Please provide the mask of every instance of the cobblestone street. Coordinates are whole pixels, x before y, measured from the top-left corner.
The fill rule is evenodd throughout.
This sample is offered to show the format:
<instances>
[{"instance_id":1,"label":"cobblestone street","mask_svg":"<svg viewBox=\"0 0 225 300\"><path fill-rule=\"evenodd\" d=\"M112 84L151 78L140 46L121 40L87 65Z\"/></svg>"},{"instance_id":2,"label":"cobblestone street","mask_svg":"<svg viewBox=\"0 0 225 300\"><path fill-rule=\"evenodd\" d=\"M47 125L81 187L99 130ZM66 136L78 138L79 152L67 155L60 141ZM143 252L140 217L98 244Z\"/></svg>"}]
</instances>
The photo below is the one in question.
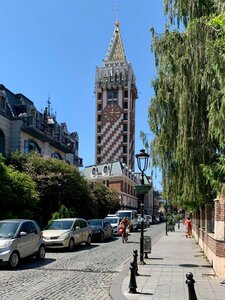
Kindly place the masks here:
<instances>
[{"instance_id":1,"label":"cobblestone street","mask_svg":"<svg viewBox=\"0 0 225 300\"><path fill-rule=\"evenodd\" d=\"M81 246L72 252L64 251L47 251L46 258L43 262L37 261L33 258L29 258L21 264L21 267L13 271L9 270L5 267L1 267L0 286L1 286L0 295L0 300L27 300L62 299L69 300L73 299L80 300L111 300L109 293L110 286L112 281L121 269L124 261L128 260L132 255L134 250L139 248L140 232L130 234L128 244L122 244L121 239L117 237L104 243L94 243L90 246ZM154 243L155 237L159 238L163 233L163 224L150 227L146 230L145 235L151 235Z\"/></svg>"}]
</instances>

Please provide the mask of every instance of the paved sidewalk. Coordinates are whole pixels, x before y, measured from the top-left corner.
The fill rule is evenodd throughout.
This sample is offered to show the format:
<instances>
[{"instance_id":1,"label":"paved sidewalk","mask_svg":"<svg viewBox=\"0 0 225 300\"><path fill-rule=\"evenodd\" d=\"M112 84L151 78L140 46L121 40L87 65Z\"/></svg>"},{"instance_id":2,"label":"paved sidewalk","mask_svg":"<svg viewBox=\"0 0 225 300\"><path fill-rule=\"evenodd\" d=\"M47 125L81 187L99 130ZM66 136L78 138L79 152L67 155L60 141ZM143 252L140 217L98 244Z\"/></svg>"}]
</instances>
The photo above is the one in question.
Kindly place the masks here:
<instances>
[{"instance_id":1,"label":"paved sidewalk","mask_svg":"<svg viewBox=\"0 0 225 300\"><path fill-rule=\"evenodd\" d=\"M179 230L176 226L176 232L168 232L168 236L163 236L152 248L152 253L147 255L149 259L145 258L145 265L138 265L138 270L139 276L136 276L137 290L136 294L129 293L130 274L129 269L130 263L133 258L126 263L122 271L114 281L111 288L111 295L114 300L170 300L188 300L188 288L185 282L187 272L193 272L195 283L195 290L198 300L225 300L225 285L220 285L221 278L216 277L213 269L199 246L194 238L190 239L185 237L185 229L182 224Z\"/></svg>"}]
</instances>

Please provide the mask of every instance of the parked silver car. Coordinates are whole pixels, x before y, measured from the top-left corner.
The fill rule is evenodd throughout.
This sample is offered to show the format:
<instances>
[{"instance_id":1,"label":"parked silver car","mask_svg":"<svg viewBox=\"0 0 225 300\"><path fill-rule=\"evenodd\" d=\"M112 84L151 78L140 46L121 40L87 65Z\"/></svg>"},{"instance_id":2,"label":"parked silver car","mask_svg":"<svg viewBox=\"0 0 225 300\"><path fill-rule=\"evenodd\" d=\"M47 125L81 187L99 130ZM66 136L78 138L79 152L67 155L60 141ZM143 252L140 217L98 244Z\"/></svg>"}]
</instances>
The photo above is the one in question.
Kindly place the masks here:
<instances>
[{"instance_id":1,"label":"parked silver car","mask_svg":"<svg viewBox=\"0 0 225 300\"><path fill-rule=\"evenodd\" d=\"M11 268L17 267L21 258L34 255L39 259L44 259L45 255L45 246L44 242L42 238L42 234L41 230L39 226L36 222L32 220L18 219L10 219L6 220L0 220L0 262L4 263L8 263Z\"/></svg>"},{"instance_id":2,"label":"parked silver car","mask_svg":"<svg viewBox=\"0 0 225 300\"><path fill-rule=\"evenodd\" d=\"M85 219L80 218L65 218L61 219L57 219L55 220L43 230L43 238L47 248L68 248L73 251L75 245L78 245L84 243L90 246L91 242L91 231Z\"/></svg>"}]
</instances>

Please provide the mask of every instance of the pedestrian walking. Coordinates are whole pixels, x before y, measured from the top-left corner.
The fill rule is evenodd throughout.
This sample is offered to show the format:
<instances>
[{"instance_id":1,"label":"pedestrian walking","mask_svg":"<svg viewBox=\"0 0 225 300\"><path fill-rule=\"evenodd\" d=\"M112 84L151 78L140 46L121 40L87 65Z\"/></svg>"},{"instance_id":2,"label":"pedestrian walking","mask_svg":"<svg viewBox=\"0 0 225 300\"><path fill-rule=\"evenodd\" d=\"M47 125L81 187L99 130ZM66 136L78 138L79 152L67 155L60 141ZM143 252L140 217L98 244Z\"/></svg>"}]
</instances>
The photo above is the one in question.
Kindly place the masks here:
<instances>
[{"instance_id":1,"label":"pedestrian walking","mask_svg":"<svg viewBox=\"0 0 225 300\"><path fill-rule=\"evenodd\" d=\"M192 238L192 223L190 217L187 217L186 221L185 219L186 231L186 238Z\"/></svg>"}]
</instances>

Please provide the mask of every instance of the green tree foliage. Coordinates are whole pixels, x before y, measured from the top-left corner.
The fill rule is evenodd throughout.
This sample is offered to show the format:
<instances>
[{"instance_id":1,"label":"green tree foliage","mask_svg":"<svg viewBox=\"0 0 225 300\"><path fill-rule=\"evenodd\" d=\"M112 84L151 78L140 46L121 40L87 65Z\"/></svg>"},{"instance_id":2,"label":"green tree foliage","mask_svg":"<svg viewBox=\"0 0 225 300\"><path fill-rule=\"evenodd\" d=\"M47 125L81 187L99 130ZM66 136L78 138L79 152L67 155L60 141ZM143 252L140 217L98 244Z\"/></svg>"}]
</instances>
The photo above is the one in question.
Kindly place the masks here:
<instances>
[{"instance_id":1,"label":"green tree foliage","mask_svg":"<svg viewBox=\"0 0 225 300\"><path fill-rule=\"evenodd\" d=\"M77 169L63 161L56 159L42 157L36 153L31 153L28 157L18 152L14 152L11 157L7 159L7 164L12 166L16 169L29 175L36 184L36 187L40 197L40 201L35 210L41 217L40 223L43 225L47 224L49 220L60 217L82 217L86 219L96 217L105 217L109 211L116 211L119 207L119 199L118 192L111 190L102 184L98 184L90 185Z\"/></svg>"},{"instance_id":2,"label":"green tree foliage","mask_svg":"<svg viewBox=\"0 0 225 300\"><path fill-rule=\"evenodd\" d=\"M225 34L223 2L217 1L199 1L165 0L165 11L170 14L171 24L176 19L183 22L187 29L182 32L175 30L169 31L167 28L164 34L158 36L152 28L153 41L151 46L154 52L157 71L157 77L152 83L155 93L149 108L149 125L155 136L151 146L151 151L154 165L159 165L162 169L162 181L165 197L172 199L178 205L194 209L213 197L211 181L206 178L202 166L209 167L214 161L217 154L223 152L225 137L224 127L225 117L225 87L224 80L225 54L224 50Z\"/></svg>"},{"instance_id":3,"label":"green tree foliage","mask_svg":"<svg viewBox=\"0 0 225 300\"><path fill-rule=\"evenodd\" d=\"M61 205L64 205L69 211L74 211L74 217L78 216L87 218L91 216L93 213L94 208L92 199L90 198L88 186L86 179L82 177L79 171L65 162L57 159L49 158L44 158L36 153L32 153L27 157L20 153L14 153L10 159L10 163L22 170L31 176L31 178L35 181L40 197L40 203L39 212L42 217L42 223L46 224L48 220L52 218L52 214L60 210Z\"/></svg>"},{"instance_id":4,"label":"green tree foliage","mask_svg":"<svg viewBox=\"0 0 225 300\"><path fill-rule=\"evenodd\" d=\"M7 167L4 162L1 156L0 159L0 201L1 205L0 216L2 218L37 218L38 216L36 209L39 199L38 194L36 190L35 182L28 175L23 172L18 171L9 166Z\"/></svg>"},{"instance_id":5,"label":"green tree foliage","mask_svg":"<svg viewBox=\"0 0 225 300\"><path fill-rule=\"evenodd\" d=\"M104 218L107 214L111 213L115 213L120 207L119 200L119 195L117 191L115 190L110 189L103 184L99 183L93 183L95 184L90 184L90 193L92 196L93 201L94 199L96 209L95 212L95 217L99 217Z\"/></svg>"}]
</instances>

